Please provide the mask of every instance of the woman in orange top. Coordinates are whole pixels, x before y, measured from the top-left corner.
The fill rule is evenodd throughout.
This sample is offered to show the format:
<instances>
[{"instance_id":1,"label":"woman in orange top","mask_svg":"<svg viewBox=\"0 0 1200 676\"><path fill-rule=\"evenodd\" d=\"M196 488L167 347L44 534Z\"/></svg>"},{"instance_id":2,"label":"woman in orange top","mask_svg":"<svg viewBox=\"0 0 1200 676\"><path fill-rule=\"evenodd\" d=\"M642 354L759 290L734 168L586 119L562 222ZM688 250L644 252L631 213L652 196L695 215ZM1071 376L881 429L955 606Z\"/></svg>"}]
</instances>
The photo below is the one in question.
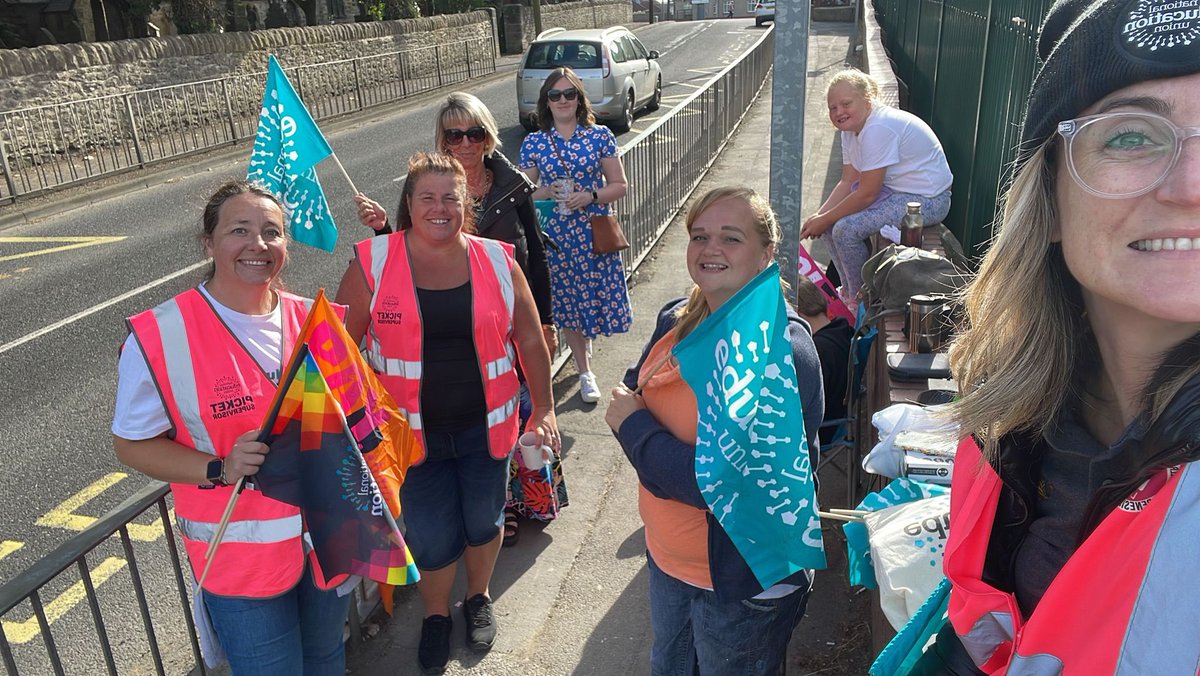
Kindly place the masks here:
<instances>
[{"instance_id":1,"label":"woman in orange top","mask_svg":"<svg viewBox=\"0 0 1200 676\"><path fill-rule=\"evenodd\" d=\"M687 267L694 284L689 298L671 302L660 312L657 327L637 365L625 374L624 386L615 387L606 418L640 477L639 507L645 526L650 574L651 618L654 637L651 652L652 674L772 674L780 672L789 638L806 605L811 578L802 570L765 591L710 511L697 485L694 468L697 419L696 399L673 362L650 374L675 344L770 264L779 238L779 227L767 201L749 189L728 187L711 190L689 209ZM810 449L818 448L816 434L824 408L819 361L808 327L790 307L787 337L791 343ZM641 382L644 387L641 395L632 393Z\"/></svg>"}]
</instances>

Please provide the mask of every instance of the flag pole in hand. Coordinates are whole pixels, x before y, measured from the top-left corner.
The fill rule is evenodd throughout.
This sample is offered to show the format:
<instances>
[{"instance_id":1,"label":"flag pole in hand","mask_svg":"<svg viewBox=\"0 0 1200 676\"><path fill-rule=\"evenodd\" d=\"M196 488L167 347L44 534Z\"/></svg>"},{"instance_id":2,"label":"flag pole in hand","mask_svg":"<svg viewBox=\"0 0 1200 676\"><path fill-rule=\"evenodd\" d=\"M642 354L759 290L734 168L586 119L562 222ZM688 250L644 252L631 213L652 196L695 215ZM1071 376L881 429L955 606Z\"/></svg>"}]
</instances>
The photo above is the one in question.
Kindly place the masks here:
<instances>
[{"instance_id":1,"label":"flag pole in hand","mask_svg":"<svg viewBox=\"0 0 1200 676\"><path fill-rule=\"evenodd\" d=\"M226 529L244 486L246 478L242 475L235 484L233 493L228 502L217 529L206 550L206 563L197 586L202 590L205 581L215 558L215 554L223 538Z\"/></svg>"}]
</instances>

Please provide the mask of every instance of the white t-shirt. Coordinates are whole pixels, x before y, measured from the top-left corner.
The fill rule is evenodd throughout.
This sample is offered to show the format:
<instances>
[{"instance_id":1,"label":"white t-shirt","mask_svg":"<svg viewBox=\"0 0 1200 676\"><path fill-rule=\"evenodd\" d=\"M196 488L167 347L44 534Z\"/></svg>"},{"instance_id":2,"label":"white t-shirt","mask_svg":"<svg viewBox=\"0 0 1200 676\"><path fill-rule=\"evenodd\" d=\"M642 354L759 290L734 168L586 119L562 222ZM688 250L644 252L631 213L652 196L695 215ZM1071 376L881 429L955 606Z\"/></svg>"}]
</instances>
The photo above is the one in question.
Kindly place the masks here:
<instances>
[{"instance_id":1,"label":"white t-shirt","mask_svg":"<svg viewBox=\"0 0 1200 676\"><path fill-rule=\"evenodd\" d=\"M111 433L119 437L133 441L153 438L171 429L171 423L143 354L134 336L130 334L126 340L119 360L116 404ZM282 360L282 318L279 302L270 313L263 315L248 315L233 310L217 302L202 285L198 289L209 301L221 319L273 382L278 382Z\"/></svg>"},{"instance_id":2,"label":"white t-shirt","mask_svg":"<svg viewBox=\"0 0 1200 676\"><path fill-rule=\"evenodd\" d=\"M859 173L886 167L884 186L896 192L934 197L950 189L953 177L940 142L931 128L920 118L907 112L884 105L875 104L859 134L840 132L844 164L852 165Z\"/></svg>"}]
</instances>

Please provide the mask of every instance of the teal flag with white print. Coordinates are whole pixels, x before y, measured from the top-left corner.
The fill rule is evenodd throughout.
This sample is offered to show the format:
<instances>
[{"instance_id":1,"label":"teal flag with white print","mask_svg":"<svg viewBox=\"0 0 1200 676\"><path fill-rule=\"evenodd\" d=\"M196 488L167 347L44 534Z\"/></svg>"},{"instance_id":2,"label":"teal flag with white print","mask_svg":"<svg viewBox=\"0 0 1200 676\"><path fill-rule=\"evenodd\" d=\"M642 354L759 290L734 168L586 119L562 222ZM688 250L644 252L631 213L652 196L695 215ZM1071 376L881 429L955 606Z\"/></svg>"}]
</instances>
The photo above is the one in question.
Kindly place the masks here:
<instances>
[{"instance_id":1,"label":"teal flag with white print","mask_svg":"<svg viewBox=\"0 0 1200 676\"><path fill-rule=\"evenodd\" d=\"M679 342L672 351L680 365L680 374L694 392L698 410L695 468L697 485L711 511L765 589L800 570L826 567L815 493L813 475L791 345L785 334L788 322L778 266L772 263Z\"/></svg>"},{"instance_id":2,"label":"teal flag with white print","mask_svg":"<svg viewBox=\"0 0 1200 676\"><path fill-rule=\"evenodd\" d=\"M273 55L271 55L257 133L249 164L247 179L262 184L283 201L289 212L292 238L299 242L332 252L337 241L337 229L314 168L316 164L333 153L331 148Z\"/></svg>"}]
</instances>

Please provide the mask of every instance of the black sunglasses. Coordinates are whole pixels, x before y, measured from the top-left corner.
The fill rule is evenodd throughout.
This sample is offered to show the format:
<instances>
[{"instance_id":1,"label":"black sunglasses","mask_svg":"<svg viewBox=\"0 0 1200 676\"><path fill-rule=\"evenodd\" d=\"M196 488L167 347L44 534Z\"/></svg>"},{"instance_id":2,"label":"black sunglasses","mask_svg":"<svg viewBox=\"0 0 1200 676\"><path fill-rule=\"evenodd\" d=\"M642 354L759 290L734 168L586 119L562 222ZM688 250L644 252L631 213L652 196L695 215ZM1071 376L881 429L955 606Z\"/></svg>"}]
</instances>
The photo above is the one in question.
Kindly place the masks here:
<instances>
[{"instance_id":1,"label":"black sunglasses","mask_svg":"<svg viewBox=\"0 0 1200 676\"><path fill-rule=\"evenodd\" d=\"M552 89L547 91L547 97L550 102L558 102L561 98L565 97L567 101L575 101L578 95L578 90L573 87L562 90Z\"/></svg>"},{"instance_id":2,"label":"black sunglasses","mask_svg":"<svg viewBox=\"0 0 1200 676\"><path fill-rule=\"evenodd\" d=\"M444 129L443 135L446 142L451 145L457 145L461 143L464 137L468 139L473 143L481 143L487 138L487 132L482 126L474 126L465 130L455 129L457 128Z\"/></svg>"}]
</instances>

